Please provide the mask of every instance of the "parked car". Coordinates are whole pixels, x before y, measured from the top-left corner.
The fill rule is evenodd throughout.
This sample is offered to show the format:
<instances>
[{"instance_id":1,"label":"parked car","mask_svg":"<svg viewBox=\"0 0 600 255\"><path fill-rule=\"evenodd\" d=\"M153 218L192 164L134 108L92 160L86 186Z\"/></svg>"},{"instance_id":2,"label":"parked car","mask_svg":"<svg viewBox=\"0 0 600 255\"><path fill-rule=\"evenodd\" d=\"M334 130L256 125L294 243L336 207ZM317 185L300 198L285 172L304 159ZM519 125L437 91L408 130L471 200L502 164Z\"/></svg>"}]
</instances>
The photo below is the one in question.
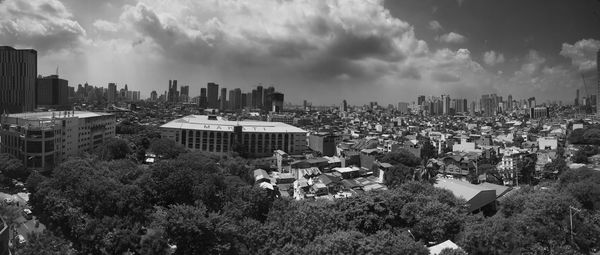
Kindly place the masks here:
<instances>
[{"instance_id":1,"label":"parked car","mask_svg":"<svg viewBox=\"0 0 600 255\"><path fill-rule=\"evenodd\" d=\"M33 218L32 211L30 209L26 208L23 209L23 214L24 218L28 219L26 220L31 220Z\"/></svg>"}]
</instances>

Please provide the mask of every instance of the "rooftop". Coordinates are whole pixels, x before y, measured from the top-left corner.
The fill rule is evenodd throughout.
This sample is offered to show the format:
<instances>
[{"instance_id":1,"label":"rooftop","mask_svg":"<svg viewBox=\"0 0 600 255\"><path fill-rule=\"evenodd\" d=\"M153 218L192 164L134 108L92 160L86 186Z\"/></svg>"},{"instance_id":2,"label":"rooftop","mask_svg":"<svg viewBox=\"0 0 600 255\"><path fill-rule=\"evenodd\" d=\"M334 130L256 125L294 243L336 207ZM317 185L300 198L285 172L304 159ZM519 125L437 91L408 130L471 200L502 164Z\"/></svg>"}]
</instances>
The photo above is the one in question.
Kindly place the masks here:
<instances>
[{"instance_id":1,"label":"rooftop","mask_svg":"<svg viewBox=\"0 0 600 255\"><path fill-rule=\"evenodd\" d=\"M236 126L242 126L242 131L245 132L268 133L306 133L306 131L297 127L288 124L277 122L249 121L233 121L225 120L221 117L217 117L216 120L209 120L208 115L190 115L183 118L174 120L161 126L161 128L187 129L196 130L221 131L229 131L233 132L233 128Z\"/></svg>"},{"instance_id":2,"label":"rooftop","mask_svg":"<svg viewBox=\"0 0 600 255\"><path fill-rule=\"evenodd\" d=\"M66 118L70 118L74 117L79 118L86 118L104 116L113 115L108 113L104 113L81 111L48 111L46 112L28 112L24 113L8 114L9 118L16 118L24 120L30 120L34 121L43 120L50 120L53 118L57 119Z\"/></svg>"}]
</instances>

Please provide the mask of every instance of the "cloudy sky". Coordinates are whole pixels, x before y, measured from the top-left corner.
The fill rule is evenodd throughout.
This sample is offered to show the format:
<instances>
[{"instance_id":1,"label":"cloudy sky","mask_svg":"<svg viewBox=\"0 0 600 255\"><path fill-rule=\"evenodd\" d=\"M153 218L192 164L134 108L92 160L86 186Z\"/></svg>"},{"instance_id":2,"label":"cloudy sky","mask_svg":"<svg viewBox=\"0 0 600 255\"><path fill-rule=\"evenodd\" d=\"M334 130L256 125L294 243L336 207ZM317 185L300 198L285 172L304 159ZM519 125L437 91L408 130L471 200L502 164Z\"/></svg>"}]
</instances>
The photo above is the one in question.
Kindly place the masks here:
<instances>
[{"instance_id":1,"label":"cloudy sky","mask_svg":"<svg viewBox=\"0 0 600 255\"><path fill-rule=\"evenodd\" d=\"M588 93L593 93L596 81L596 53L600 48L600 1L596 0L354 0L28 0L0 0L0 45L38 49L39 74L53 74L59 65L61 77L69 80L71 86L87 82L98 87L113 82L141 91L144 98L152 91L165 92L170 78L191 87L190 93L196 95L207 82L214 81L225 87L249 90L259 84L275 87L286 95L286 101L298 103L305 99L316 104L338 104L344 98L352 104L362 104L372 101L388 104L402 101L415 102L417 95L435 95L448 94L453 98L475 99L484 94L494 93L519 98L534 96L540 101L557 100L572 102L578 87L585 94L582 77L586 80Z\"/></svg>"}]
</instances>

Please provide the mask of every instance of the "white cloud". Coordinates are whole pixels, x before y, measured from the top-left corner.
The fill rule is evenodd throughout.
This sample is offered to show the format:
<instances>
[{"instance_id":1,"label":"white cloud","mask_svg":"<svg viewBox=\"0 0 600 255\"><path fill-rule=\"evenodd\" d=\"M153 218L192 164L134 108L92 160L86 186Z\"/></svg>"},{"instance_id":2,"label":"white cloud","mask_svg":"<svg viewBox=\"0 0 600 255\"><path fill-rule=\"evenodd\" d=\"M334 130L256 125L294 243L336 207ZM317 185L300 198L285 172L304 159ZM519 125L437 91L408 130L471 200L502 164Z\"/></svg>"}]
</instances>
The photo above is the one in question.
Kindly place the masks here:
<instances>
[{"instance_id":1,"label":"white cloud","mask_svg":"<svg viewBox=\"0 0 600 255\"><path fill-rule=\"evenodd\" d=\"M504 55L500 53L496 53L496 52L492 50L492 51L485 52L483 58L484 63L485 63L490 66L494 66L498 64L504 63L505 61Z\"/></svg>"},{"instance_id":2,"label":"white cloud","mask_svg":"<svg viewBox=\"0 0 600 255\"><path fill-rule=\"evenodd\" d=\"M587 71L594 70L597 64L596 61L597 53L600 49L600 41L592 39L583 39L573 44L563 43L562 48L560 54L565 57L571 59L573 66L577 67L578 71Z\"/></svg>"},{"instance_id":3,"label":"white cloud","mask_svg":"<svg viewBox=\"0 0 600 255\"><path fill-rule=\"evenodd\" d=\"M429 22L429 29L434 31L438 31L443 29L443 28L440 23L436 20L433 20Z\"/></svg>"},{"instance_id":4,"label":"white cloud","mask_svg":"<svg viewBox=\"0 0 600 255\"><path fill-rule=\"evenodd\" d=\"M97 29L101 31L110 32L117 32L119 29L119 25L115 23L104 20L96 20L93 24L93 26Z\"/></svg>"},{"instance_id":5,"label":"white cloud","mask_svg":"<svg viewBox=\"0 0 600 255\"><path fill-rule=\"evenodd\" d=\"M437 40L441 42L458 44L466 42L467 38L464 36L460 34L454 32L450 32L450 33L445 34L436 38Z\"/></svg>"},{"instance_id":6,"label":"white cloud","mask_svg":"<svg viewBox=\"0 0 600 255\"><path fill-rule=\"evenodd\" d=\"M6 0L0 2L0 44L17 46L18 47L32 47L43 53L49 50L57 50L77 47L85 35L86 32L75 19L65 6L59 0Z\"/></svg>"}]
</instances>

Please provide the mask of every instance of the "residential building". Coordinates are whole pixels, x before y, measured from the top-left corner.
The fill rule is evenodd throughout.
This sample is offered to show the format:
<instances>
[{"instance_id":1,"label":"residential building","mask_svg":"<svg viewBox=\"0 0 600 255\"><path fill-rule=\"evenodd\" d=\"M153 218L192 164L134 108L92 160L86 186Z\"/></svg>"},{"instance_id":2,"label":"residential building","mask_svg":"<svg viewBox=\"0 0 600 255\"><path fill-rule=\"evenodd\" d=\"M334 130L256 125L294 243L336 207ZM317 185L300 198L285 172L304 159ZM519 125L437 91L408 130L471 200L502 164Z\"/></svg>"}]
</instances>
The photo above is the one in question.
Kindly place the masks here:
<instances>
[{"instance_id":1,"label":"residential building","mask_svg":"<svg viewBox=\"0 0 600 255\"><path fill-rule=\"evenodd\" d=\"M311 149L315 151L321 152L323 156L334 156L336 153L336 148L337 144L341 142L342 140L341 136L328 133L311 133L308 138L308 144Z\"/></svg>"}]
</instances>

